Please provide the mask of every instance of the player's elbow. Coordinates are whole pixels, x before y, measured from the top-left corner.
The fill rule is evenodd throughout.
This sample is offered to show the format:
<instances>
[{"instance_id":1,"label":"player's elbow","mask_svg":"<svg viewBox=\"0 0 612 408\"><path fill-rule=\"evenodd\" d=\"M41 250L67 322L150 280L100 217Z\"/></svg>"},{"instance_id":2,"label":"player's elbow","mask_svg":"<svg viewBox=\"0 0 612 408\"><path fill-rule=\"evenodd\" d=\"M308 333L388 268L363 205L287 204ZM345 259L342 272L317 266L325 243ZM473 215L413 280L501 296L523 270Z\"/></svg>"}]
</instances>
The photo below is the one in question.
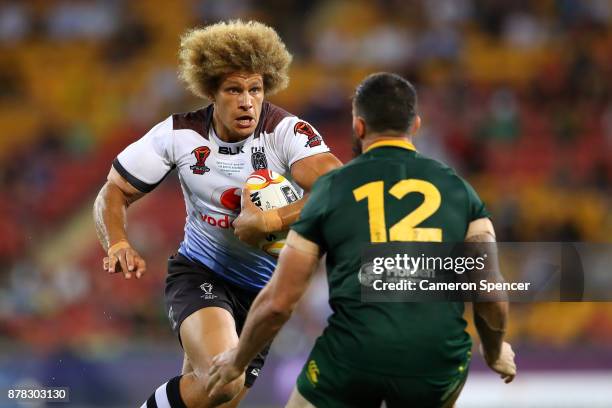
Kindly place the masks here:
<instances>
[{"instance_id":1,"label":"player's elbow","mask_svg":"<svg viewBox=\"0 0 612 408\"><path fill-rule=\"evenodd\" d=\"M95 200L94 201L93 207L94 215L101 209L104 202L104 198L106 187L106 183L100 190L97 195Z\"/></svg>"},{"instance_id":2,"label":"player's elbow","mask_svg":"<svg viewBox=\"0 0 612 408\"><path fill-rule=\"evenodd\" d=\"M96 225L103 223L104 218L104 214L108 207L107 199L106 194L106 184L99 192L94 201L93 206L93 217Z\"/></svg>"},{"instance_id":3,"label":"player's elbow","mask_svg":"<svg viewBox=\"0 0 612 408\"><path fill-rule=\"evenodd\" d=\"M126 202L125 198L120 189L111 182L107 181L102 187L99 192L94 202L94 212L98 211L102 212L113 208L116 203L125 204Z\"/></svg>"}]
</instances>

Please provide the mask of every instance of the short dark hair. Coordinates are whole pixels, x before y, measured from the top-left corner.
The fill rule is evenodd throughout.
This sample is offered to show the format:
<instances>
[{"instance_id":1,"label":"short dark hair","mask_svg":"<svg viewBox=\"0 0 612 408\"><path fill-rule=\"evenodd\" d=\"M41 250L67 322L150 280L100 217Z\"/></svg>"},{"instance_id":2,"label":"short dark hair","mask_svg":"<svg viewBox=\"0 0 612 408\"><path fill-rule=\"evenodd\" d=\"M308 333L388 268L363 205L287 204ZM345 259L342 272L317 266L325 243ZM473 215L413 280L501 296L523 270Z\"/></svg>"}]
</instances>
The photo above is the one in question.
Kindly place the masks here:
<instances>
[{"instance_id":1,"label":"short dark hair","mask_svg":"<svg viewBox=\"0 0 612 408\"><path fill-rule=\"evenodd\" d=\"M416 91L411 83L395 73L379 72L368 76L356 89L353 102L356 115L364 119L367 132L382 132L386 131L405 132L409 130L416 115L417 96Z\"/></svg>"}]
</instances>

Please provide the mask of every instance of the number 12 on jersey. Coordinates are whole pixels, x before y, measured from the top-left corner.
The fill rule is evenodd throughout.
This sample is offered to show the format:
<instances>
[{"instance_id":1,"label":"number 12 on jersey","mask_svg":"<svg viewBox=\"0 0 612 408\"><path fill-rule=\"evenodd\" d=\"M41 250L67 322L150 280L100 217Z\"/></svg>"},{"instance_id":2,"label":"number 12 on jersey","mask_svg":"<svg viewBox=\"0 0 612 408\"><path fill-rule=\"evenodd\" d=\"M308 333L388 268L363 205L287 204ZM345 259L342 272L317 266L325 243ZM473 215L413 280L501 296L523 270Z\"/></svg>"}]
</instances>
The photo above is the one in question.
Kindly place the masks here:
<instances>
[{"instance_id":1,"label":"number 12 on jersey","mask_svg":"<svg viewBox=\"0 0 612 408\"><path fill-rule=\"evenodd\" d=\"M380 243L394 241L442 242L442 228L418 228L417 226L437 211L441 203L441 195L439 191L432 183L418 179L404 179L394 184L388 192L398 200L413 192L421 193L424 198L422 204L408 214L390 228L387 235L384 202L384 181L374 181L363 185L353 190L354 197L357 202L367 199L368 207L368 215L371 243Z\"/></svg>"}]
</instances>

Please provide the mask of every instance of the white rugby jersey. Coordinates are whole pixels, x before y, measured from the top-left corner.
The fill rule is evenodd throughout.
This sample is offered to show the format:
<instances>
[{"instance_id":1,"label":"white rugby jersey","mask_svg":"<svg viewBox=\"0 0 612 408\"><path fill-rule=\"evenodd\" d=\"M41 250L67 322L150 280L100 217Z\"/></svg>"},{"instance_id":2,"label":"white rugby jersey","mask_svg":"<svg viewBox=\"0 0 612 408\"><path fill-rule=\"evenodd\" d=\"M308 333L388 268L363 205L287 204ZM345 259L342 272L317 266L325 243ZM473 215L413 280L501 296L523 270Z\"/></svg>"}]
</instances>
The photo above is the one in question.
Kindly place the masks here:
<instances>
[{"instance_id":1,"label":"white rugby jersey","mask_svg":"<svg viewBox=\"0 0 612 408\"><path fill-rule=\"evenodd\" d=\"M179 252L188 258L206 266L222 277L246 289L257 290L262 288L270 278L277 260L257 248L247 245L236 238L231 224L240 211L241 189L249 175L255 170L267 168L283 175L291 181L290 168L293 163L303 158L329 151L320 134L308 123L272 104L264 101L257 128L254 133L243 141L232 143L224 142L216 136L212 124L213 105L193 112L172 115L151 129L148 133L121 152L113 162L113 167L133 186L143 192L151 192L173 168L177 168L187 210L184 240L180 245Z\"/></svg>"}]
</instances>

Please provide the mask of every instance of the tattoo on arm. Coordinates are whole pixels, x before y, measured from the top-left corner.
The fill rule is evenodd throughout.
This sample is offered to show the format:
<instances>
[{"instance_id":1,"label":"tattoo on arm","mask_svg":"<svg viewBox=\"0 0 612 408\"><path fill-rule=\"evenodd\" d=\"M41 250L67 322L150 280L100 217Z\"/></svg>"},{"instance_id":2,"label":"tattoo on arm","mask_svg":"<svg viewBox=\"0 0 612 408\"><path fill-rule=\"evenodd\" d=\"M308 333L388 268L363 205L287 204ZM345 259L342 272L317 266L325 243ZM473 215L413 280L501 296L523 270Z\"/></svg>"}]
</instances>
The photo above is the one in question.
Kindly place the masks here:
<instances>
[{"instance_id":1,"label":"tattoo on arm","mask_svg":"<svg viewBox=\"0 0 612 408\"><path fill-rule=\"evenodd\" d=\"M94 203L93 214L97 235L100 242L105 251L113 244L121 240L127 240L127 232L126 234L127 222L126 211L129 205L144 195L142 194L127 194L112 182L107 182L100 191Z\"/></svg>"}]
</instances>

